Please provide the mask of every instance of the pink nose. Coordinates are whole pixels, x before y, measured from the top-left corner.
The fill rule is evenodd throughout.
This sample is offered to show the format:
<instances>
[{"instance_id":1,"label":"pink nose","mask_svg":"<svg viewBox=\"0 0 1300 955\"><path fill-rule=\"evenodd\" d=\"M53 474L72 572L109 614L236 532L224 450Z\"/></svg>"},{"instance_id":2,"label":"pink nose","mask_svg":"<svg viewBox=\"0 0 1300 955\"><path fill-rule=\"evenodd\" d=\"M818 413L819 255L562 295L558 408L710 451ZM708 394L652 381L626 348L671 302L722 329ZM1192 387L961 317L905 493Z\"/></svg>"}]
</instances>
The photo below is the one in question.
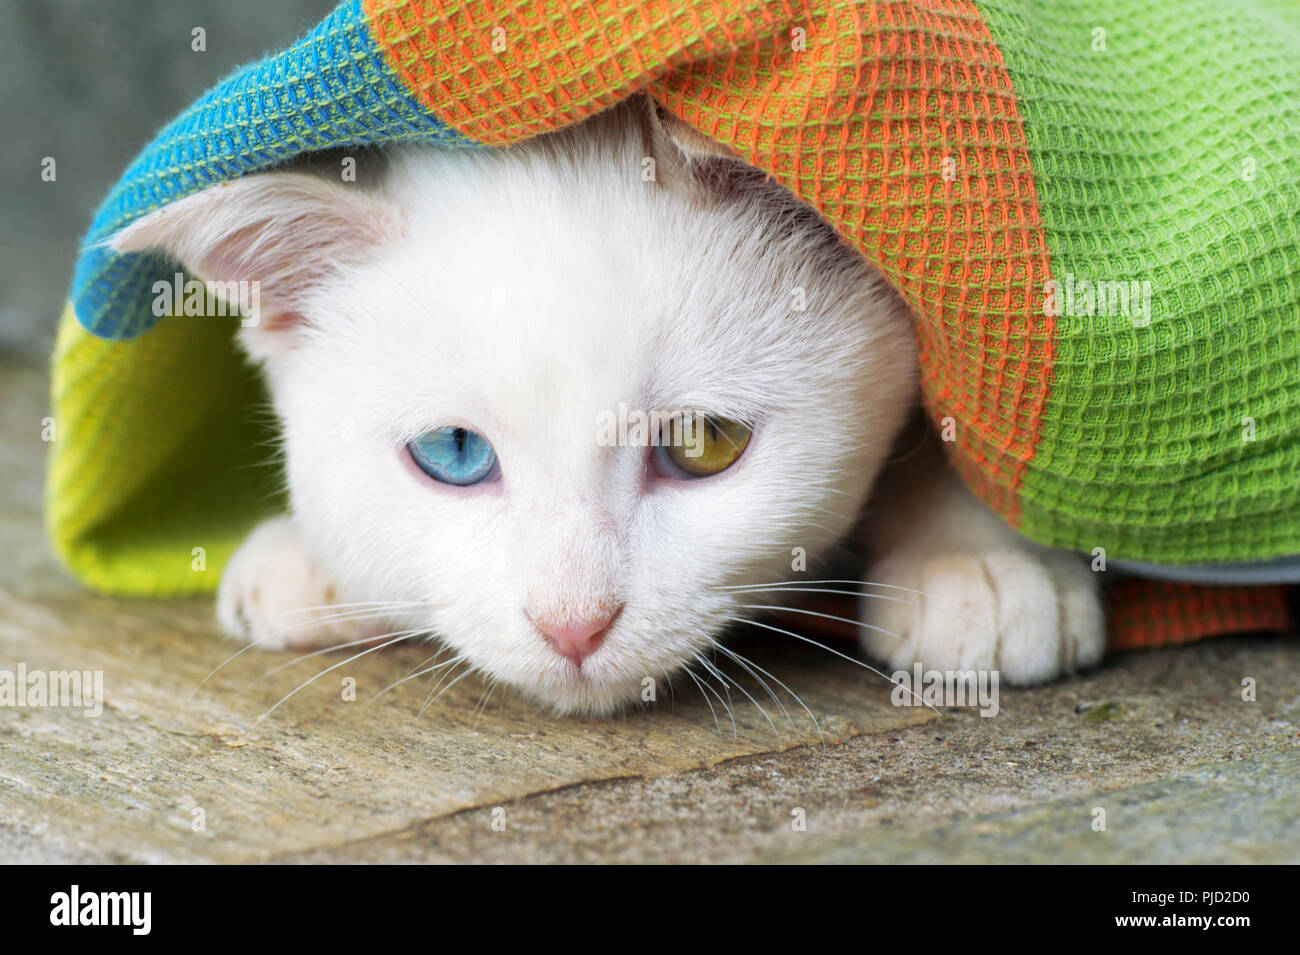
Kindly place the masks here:
<instances>
[{"instance_id":1,"label":"pink nose","mask_svg":"<svg viewBox=\"0 0 1300 955\"><path fill-rule=\"evenodd\" d=\"M567 621L562 625L553 623L541 618L529 617L555 651L578 666L597 649L614 619L622 607L609 614L577 621Z\"/></svg>"}]
</instances>

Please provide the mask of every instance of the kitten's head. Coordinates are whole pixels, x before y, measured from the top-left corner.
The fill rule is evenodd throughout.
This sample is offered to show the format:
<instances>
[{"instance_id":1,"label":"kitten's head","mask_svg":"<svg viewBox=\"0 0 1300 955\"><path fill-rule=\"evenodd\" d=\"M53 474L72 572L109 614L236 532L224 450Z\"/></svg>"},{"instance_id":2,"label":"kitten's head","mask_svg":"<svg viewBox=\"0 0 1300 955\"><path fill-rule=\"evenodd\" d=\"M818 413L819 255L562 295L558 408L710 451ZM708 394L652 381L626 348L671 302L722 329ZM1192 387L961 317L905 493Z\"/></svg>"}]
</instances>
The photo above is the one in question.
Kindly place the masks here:
<instances>
[{"instance_id":1,"label":"kitten's head","mask_svg":"<svg viewBox=\"0 0 1300 955\"><path fill-rule=\"evenodd\" d=\"M562 711L601 712L640 698L645 679L662 680L706 650L745 602L723 587L789 579L796 548L813 558L847 532L914 398L916 351L902 301L829 228L782 189L664 121L639 97L568 131L492 152L393 146L354 183L298 170L249 176L170 205L118 234L117 249L163 248L204 280L260 282L260 322L242 336L249 354L264 363L284 437L293 516L307 544L350 600L410 601L421 608L398 619L433 631L479 669Z\"/></svg>"}]
</instances>

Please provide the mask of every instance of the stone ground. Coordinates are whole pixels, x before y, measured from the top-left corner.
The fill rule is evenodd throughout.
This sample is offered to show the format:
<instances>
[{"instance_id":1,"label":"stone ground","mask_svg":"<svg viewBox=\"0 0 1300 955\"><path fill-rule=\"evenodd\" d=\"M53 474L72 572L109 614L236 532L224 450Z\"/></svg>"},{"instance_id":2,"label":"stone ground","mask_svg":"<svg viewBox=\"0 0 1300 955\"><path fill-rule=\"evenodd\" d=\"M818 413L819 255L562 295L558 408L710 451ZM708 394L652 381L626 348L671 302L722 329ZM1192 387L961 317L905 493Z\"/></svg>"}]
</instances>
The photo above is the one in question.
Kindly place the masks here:
<instances>
[{"instance_id":1,"label":"stone ground","mask_svg":"<svg viewBox=\"0 0 1300 955\"><path fill-rule=\"evenodd\" d=\"M990 720L954 710L940 723L852 739L842 744L741 758L710 769L655 778L594 782L522 798L504 806L510 829L492 832L490 810L467 810L352 844L347 850L368 861L596 862L997 863L1070 862L1111 863L1300 862L1300 707L1296 700L1298 659L1293 639L1247 639L1123 657L1091 677L1042 689L1003 694L1015 716ZM1240 673L1266 673L1292 701L1242 703L1234 689ZM340 847L279 856L284 861L325 861L339 858ZM792 832L792 809L806 810L807 831ZM1106 832L1091 828L1096 808L1106 810Z\"/></svg>"},{"instance_id":2,"label":"stone ground","mask_svg":"<svg viewBox=\"0 0 1300 955\"><path fill-rule=\"evenodd\" d=\"M105 709L96 719L71 709L0 709L0 861L543 862L1300 862L1300 643L1292 637L1236 637L1181 649L1116 655L1095 673L1035 690L1003 690L1001 716L893 707L884 681L811 648L749 638L741 647L796 690L820 719L821 736L788 697L789 720L771 705L772 725L733 692L738 726L712 714L693 687L645 712L608 720L556 720L468 680L419 715L426 688L408 685L367 706L363 700L413 669L427 653L402 647L347 664L342 653L295 664L288 655L244 654L192 694L197 683L234 649L214 631L209 602L116 600L85 593L58 569L43 540L39 517L47 377L31 357L9 352L0 363L0 469L6 478L0 503L0 668L93 669L105 672ZM338 662L339 666L259 722L258 716L305 679ZM343 676L355 678L361 703L342 702ZM1257 702L1242 701L1242 680L1256 680ZM1105 831L1092 830L1098 809L1105 811Z\"/></svg>"}]
</instances>

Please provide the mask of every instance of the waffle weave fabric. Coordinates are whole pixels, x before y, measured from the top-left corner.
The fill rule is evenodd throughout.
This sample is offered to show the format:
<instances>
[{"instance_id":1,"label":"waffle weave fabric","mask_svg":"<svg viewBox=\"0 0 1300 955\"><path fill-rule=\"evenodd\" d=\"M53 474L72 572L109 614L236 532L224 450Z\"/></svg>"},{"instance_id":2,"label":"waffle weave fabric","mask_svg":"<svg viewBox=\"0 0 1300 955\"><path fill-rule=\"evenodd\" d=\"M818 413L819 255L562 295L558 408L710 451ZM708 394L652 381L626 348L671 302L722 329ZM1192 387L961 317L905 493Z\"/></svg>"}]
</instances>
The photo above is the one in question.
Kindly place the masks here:
<instances>
[{"instance_id":1,"label":"waffle weave fabric","mask_svg":"<svg viewBox=\"0 0 1300 955\"><path fill-rule=\"evenodd\" d=\"M1293 1L1103 0L1078 9L1049 0L622 2L350 0L293 47L231 75L161 132L126 172L95 218L79 263L55 358L55 414L74 428L55 450L50 472L50 528L61 555L82 578L103 589L147 594L212 590L216 575L194 573L189 553L202 543L213 571L273 497L269 477L247 467L257 435L240 412L259 387L230 353L230 329L214 321L152 315L152 283L176 268L148 256L116 256L98 243L126 224L175 198L317 149L410 139L458 147L507 145L575 122L639 90L786 185L878 266L914 307L927 409L953 440L952 457L968 484L1015 528L1041 542L1133 561L1172 565L1249 562L1300 554L1300 72L1300 9Z\"/></svg>"}]
</instances>

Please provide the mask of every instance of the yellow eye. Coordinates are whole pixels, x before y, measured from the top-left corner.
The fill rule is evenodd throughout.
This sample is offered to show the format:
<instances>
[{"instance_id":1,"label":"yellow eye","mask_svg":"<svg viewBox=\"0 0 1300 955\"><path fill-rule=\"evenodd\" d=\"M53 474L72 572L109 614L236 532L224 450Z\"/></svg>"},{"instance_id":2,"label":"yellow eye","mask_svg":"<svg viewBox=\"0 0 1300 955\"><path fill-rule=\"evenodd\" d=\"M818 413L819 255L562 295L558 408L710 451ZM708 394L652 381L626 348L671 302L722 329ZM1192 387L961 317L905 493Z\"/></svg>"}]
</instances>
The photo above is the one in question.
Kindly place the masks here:
<instances>
[{"instance_id":1,"label":"yellow eye","mask_svg":"<svg viewBox=\"0 0 1300 955\"><path fill-rule=\"evenodd\" d=\"M679 472L677 476L704 477L723 472L738 460L749 443L752 433L749 427L737 421L700 414L690 414L673 418L663 430L658 451L670 471Z\"/></svg>"}]
</instances>

